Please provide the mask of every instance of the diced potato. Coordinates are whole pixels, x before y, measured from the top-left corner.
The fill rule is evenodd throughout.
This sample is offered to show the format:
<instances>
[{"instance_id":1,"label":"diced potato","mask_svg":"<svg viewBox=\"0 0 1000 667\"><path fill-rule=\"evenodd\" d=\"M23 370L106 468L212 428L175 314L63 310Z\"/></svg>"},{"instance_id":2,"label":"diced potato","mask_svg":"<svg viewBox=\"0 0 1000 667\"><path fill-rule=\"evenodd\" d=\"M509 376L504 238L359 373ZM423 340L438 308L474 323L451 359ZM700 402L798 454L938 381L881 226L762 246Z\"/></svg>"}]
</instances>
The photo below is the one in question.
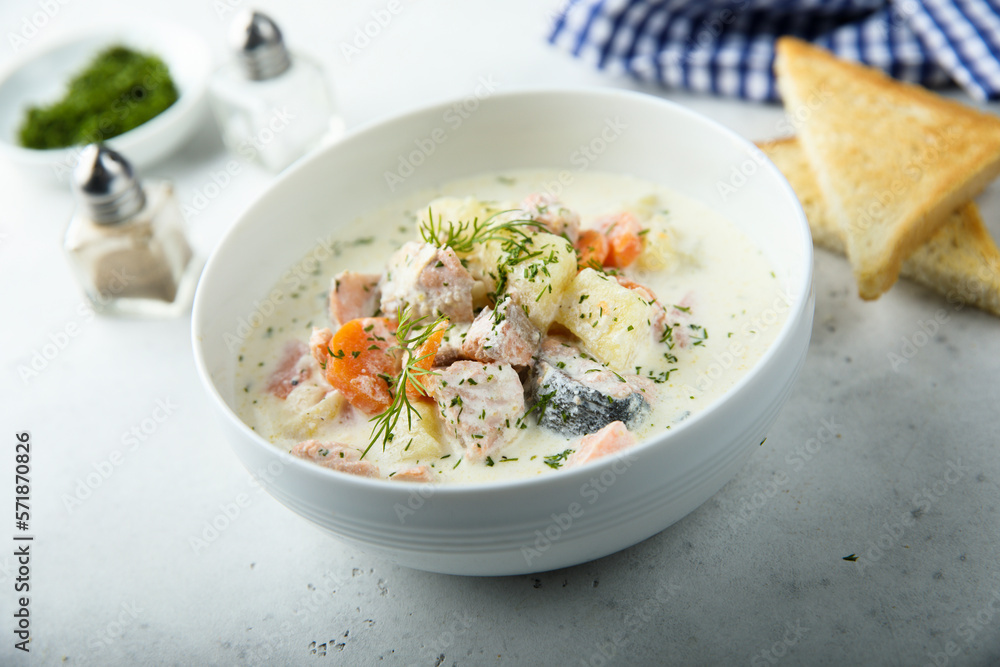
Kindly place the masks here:
<instances>
[{"instance_id":1,"label":"diced potato","mask_svg":"<svg viewBox=\"0 0 1000 667\"><path fill-rule=\"evenodd\" d=\"M676 252L670 235L667 231L652 230L645 235L643 246L643 250L636 261L637 267L644 270L655 271L661 271L673 265L676 260Z\"/></svg>"},{"instance_id":2,"label":"diced potato","mask_svg":"<svg viewBox=\"0 0 1000 667\"><path fill-rule=\"evenodd\" d=\"M429 211L433 216L433 222L435 226L443 224L446 230L448 222L456 224L462 222L471 225L475 219L481 223L500 212L512 207L499 202L486 202L478 200L473 197L460 198L452 197L441 197L430 202L428 206L416 211L417 219L417 231L419 235L430 224Z\"/></svg>"},{"instance_id":3,"label":"diced potato","mask_svg":"<svg viewBox=\"0 0 1000 667\"><path fill-rule=\"evenodd\" d=\"M408 428L406 420L406 414L401 414L395 430L392 442L386 447L387 453L390 447L397 453L399 461L404 462L428 461L435 460L446 453L446 447L442 442L438 414L434 404L415 400L413 404L420 414L420 419L415 415L411 415L411 423Z\"/></svg>"},{"instance_id":4,"label":"diced potato","mask_svg":"<svg viewBox=\"0 0 1000 667\"><path fill-rule=\"evenodd\" d=\"M417 217L417 229L418 233L429 226L429 214L433 214L433 221L434 225L451 222L467 221L471 223L472 219L484 219L485 208L480 201L472 197L461 198L449 197L442 197L431 201L428 205L416 211Z\"/></svg>"},{"instance_id":5,"label":"diced potato","mask_svg":"<svg viewBox=\"0 0 1000 667\"><path fill-rule=\"evenodd\" d=\"M565 238L545 233L531 234L532 242L528 248L531 254L541 252L539 256L510 265L509 262L502 267L507 273L506 291L520 306L524 307L531 322L542 331L546 331L555 318L565 290L573 280L577 270L577 257L571 245Z\"/></svg>"},{"instance_id":6,"label":"diced potato","mask_svg":"<svg viewBox=\"0 0 1000 667\"><path fill-rule=\"evenodd\" d=\"M674 267L679 259L677 247L676 231L671 228L668 221L668 212L663 209L663 204L656 195L649 195L639 199L626 209L634 215L646 232L643 239L643 249L635 264L638 269L649 271L660 271Z\"/></svg>"},{"instance_id":7,"label":"diced potato","mask_svg":"<svg viewBox=\"0 0 1000 667\"><path fill-rule=\"evenodd\" d=\"M475 245L473 252L462 257L463 262L473 279L482 285L484 293L495 291L499 273L499 267L506 254L502 251L502 242L494 240ZM480 306L485 305L478 302L474 305ZM474 301L478 296L474 291Z\"/></svg>"},{"instance_id":8,"label":"diced potato","mask_svg":"<svg viewBox=\"0 0 1000 667\"><path fill-rule=\"evenodd\" d=\"M654 194L650 194L640 198L631 205L626 207L627 210L633 213L640 222L646 223L663 209L663 205L658 196Z\"/></svg>"},{"instance_id":9,"label":"diced potato","mask_svg":"<svg viewBox=\"0 0 1000 667\"><path fill-rule=\"evenodd\" d=\"M304 440L314 437L321 426L335 420L347 401L341 392L307 383L295 388L284 401L276 398L275 409L258 411L258 424L263 432L280 433L286 436Z\"/></svg>"},{"instance_id":10,"label":"diced potato","mask_svg":"<svg viewBox=\"0 0 1000 667\"><path fill-rule=\"evenodd\" d=\"M700 253L700 242L697 237L688 237L670 222L668 212L662 211L655 211L641 218L643 227L650 230L644 234L643 251L637 259L635 266L642 271L676 271L683 268L698 265Z\"/></svg>"},{"instance_id":11,"label":"diced potato","mask_svg":"<svg viewBox=\"0 0 1000 667\"><path fill-rule=\"evenodd\" d=\"M556 320L581 339L592 354L615 370L622 373L632 372L636 351L649 342L653 309L637 292L624 287L613 279L588 267L577 274L565 292Z\"/></svg>"}]
</instances>

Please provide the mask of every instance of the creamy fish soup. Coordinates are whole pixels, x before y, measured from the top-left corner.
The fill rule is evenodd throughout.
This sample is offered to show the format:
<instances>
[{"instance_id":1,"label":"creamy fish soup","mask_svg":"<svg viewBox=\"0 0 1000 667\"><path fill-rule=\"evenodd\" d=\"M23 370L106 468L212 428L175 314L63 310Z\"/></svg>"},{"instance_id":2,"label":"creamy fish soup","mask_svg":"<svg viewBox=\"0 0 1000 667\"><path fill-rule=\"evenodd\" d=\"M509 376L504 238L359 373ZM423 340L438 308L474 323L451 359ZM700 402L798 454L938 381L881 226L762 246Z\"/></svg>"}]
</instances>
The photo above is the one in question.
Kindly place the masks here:
<instances>
[{"instance_id":1,"label":"creamy fish soup","mask_svg":"<svg viewBox=\"0 0 1000 667\"><path fill-rule=\"evenodd\" d=\"M579 173L565 186L554 171L514 171L465 179L394 202L337 230L334 255L318 263L310 254L279 281L270 295L276 310L246 338L239 357L242 419L264 438L296 456L341 473L397 481L424 482L483 481L551 474L624 450L672 428L715 401L758 361L779 330L788 301L763 254L730 222L685 196L650 182L608 173ZM559 185L558 196L545 188Z\"/></svg>"}]
</instances>

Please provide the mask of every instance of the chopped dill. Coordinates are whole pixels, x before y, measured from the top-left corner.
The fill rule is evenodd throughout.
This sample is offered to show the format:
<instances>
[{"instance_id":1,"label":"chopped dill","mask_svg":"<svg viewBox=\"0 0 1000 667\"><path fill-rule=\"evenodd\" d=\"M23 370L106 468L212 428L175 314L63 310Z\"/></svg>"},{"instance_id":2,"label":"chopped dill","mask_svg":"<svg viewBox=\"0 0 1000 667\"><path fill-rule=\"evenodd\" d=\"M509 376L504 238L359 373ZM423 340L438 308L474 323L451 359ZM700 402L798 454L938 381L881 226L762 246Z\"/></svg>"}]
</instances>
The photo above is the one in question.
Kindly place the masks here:
<instances>
[{"instance_id":1,"label":"chopped dill","mask_svg":"<svg viewBox=\"0 0 1000 667\"><path fill-rule=\"evenodd\" d=\"M406 391L407 386L411 386L423 393L428 393L420 379L427 375L437 375L435 371L422 368L419 363L434 353L432 352L418 357L416 353L437 329L447 322L446 318L440 317L429 326L420 326L426 318L412 318L409 307L404 307L399 314L399 323L395 334L396 344L388 348L387 352L398 350L403 351L403 361L401 370L395 381L392 402L383 412L371 418L373 426L371 439L361 458L365 456L374 444L381 440L384 450L386 444L390 441L401 416L405 411L408 429L412 427L412 417L415 413L419 419L419 412L411 403Z\"/></svg>"}]
</instances>

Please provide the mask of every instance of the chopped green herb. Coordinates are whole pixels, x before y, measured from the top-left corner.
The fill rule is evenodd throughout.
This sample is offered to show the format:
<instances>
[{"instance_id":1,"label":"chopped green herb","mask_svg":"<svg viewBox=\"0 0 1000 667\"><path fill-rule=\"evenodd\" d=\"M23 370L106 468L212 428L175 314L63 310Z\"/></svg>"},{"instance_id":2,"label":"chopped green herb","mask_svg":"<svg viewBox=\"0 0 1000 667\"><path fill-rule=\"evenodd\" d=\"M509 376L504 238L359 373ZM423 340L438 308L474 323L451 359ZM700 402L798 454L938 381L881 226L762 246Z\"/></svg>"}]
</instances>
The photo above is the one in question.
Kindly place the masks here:
<instances>
[{"instance_id":1,"label":"chopped green herb","mask_svg":"<svg viewBox=\"0 0 1000 667\"><path fill-rule=\"evenodd\" d=\"M697 324L691 324L689 327L693 333L692 336L692 346L702 346L705 341L709 338L707 329Z\"/></svg>"},{"instance_id":2,"label":"chopped green herb","mask_svg":"<svg viewBox=\"0 0 1000 667\"><path fill-rule=\"evenodd\" d=\"M544 460L545 464L554 469L559 469L568 458L571 455L576 451L573 449L567 449L559 453L545 457Z\"/></svg>"},{"instance_id":3,"label":"chopped green herb","mask_svg":"<svg viewBox=\"0 0 1000 667\"><path fill-rule=\"evenodd\" d=\"M180 97L167 66L162 59L152 54L138 52L121 45L115 45L98 52L86 66L69 80L63 97L50 105L29 107L18 130L18 139L21 146L34 149L50 149L103 142L144 124L172 106Z\"/></svg>"},{"instance_id":4,"label":"chopped green herb","mask_svg":"<svg viewBox=\"0 0 1000 667\"><path fill-rule=\"evenodd\" d=\"M420 355L416 353L435 331L447 321L442 316L428 326L420 326L425 318L412 318L408 306L399 311L399 322L395 333L396 343L386 351L402 351L404 362L395 382L392 402L383 412L371 418L373 425L371 440L360 458L363 458L377 441L381 440L384 448L391 440L401 415L405 412L408 428L412 428L412 418L414 414L420 419L419 411L412 405L407 395L406 388L411 385L421 392L426 393L426 389L421 381L422 376L438 374L420 366L420 362L427 358L431 353Z\"/></svg>"}]
</instances>

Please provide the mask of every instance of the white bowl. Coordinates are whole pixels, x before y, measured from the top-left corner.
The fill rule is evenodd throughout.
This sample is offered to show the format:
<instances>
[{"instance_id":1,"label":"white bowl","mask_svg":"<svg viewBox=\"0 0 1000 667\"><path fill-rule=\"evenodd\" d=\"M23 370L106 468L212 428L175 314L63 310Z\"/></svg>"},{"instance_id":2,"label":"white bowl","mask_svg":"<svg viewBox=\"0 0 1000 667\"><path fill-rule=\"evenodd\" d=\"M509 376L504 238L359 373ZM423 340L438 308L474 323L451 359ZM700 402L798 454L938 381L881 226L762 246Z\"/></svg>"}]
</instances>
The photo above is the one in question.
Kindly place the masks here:
<instances>
[{"instance_id":1,"label":"white bowl","mask_svg":"<svg viewBox=\"0 0 1000 667\"><path fill-rule=\"evenodd\" d=\"M757 162L758 150L732 132L680 106L653 97L618 91L565 90L517 92L485 99L396 191L395 195L474 174L517 168L577 169L570 156L600 133L608 119L627 126L615 142L606 144L594 169L630 174L669 186L728 216L765 252L792 302L774 344L756 366L709 409L633 449L629 462L605 460L531 479L476 485L422 485L369 480L334 472L294 458L265 441L239 420L236 411L234 334L283 273L339 225L383 204L390 195L385 178L416 145L444 123L449 104L426 108L358 130L331 147L298 163L252 204L216 250L204 271L194 305L193 340L198 369L240 459L274 498L336 536L404 565L437 572L472 575L500 575L544 571L585 562L621 550L663 530L703 503L731 478L760 444L791 391L809 344L814 301L811 291L812 247L806 219L790 187L770 161ZM753 175L723 202L717 187L741 167Z\"/></svg>"},{"instance_id":2,"label":"white bowl","mask_svg":"<svg viewBox=\"0 0 1000 667\"><path fill-rule=\"evenodd\" d=\"M162 58L168 67L179 93L177 101L163 112L145 123L105 142L124 155L139 170L167 156L184 143L207 117L206 90L212 67L211 52L203 39L185 28L164 21L152 24L131 24L102 28L70 36L45 49L28 53L14 64L0 80L0 154L34 177L52 182L67 182L82 146L41 150L22 147L17 140L17 134L28 106L51 102L61 97L70 78L85 67L99 51L111 45L122 44L139 51L150 52Z\"/></svg>"}]
</instances>

